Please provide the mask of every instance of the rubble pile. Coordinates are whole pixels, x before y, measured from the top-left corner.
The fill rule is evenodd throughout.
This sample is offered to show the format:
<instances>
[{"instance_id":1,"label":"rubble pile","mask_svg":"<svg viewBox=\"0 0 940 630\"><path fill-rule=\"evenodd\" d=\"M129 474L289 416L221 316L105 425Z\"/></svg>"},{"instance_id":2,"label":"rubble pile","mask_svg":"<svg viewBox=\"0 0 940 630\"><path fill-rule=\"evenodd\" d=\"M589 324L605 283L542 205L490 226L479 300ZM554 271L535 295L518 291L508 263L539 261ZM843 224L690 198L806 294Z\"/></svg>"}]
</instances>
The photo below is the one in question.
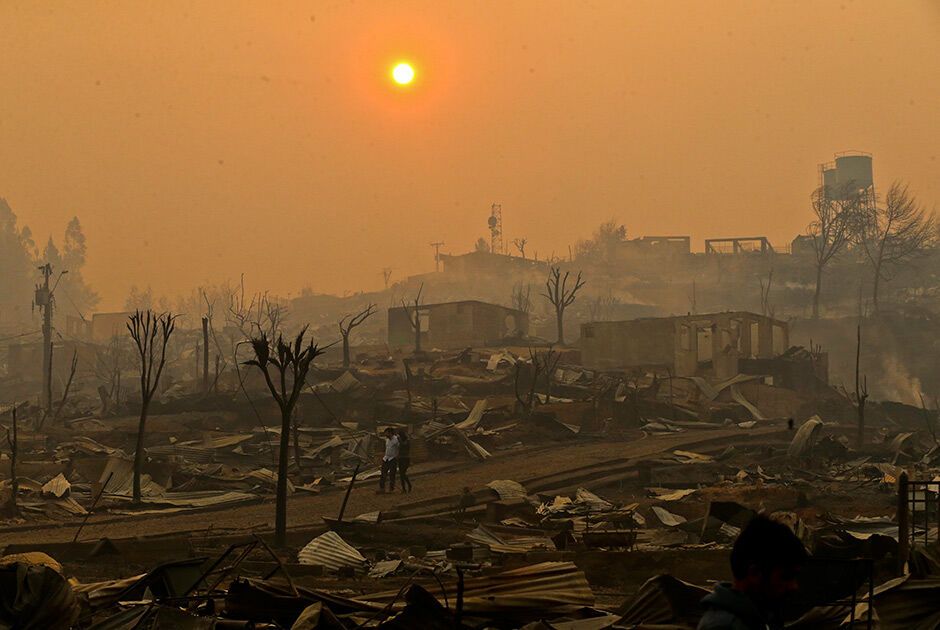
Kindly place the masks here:
<instances>
[{"instance_id":1,"label":"rubble pile","mask_svg":"<svg viewBox=\"0 0 940 630\"><path fill-rule=\"evenodd\" d=\"M270 536L281 426L262 384L247 382L232 391L189 394L179 381L160 395L148 419L140 501L133 501L133 463L137 422L132 403L98 408L80 388L59 421L40 427L38 410L20 406L15 485L8 475L0 487L6 511L0 536L10 589L47 589L60 608L59 618L81 627L430 628L628 628L648 624L693 627L709 580L726 576L729 547L753 515L765 514L792 527L820 566L807 571L807 584L848 561L854 569L841 590L818 588L795 608L794 618L837 620L872 609L884 620L902 593L932 589L936 564L927 550L913 554L906 581L895 580L898 561L908 552L904 537L936 538L940 451L929 413L901 405L871 403L861 441L853 424L854 398L833 388L792 389L759 374L676 376L656 367L628 372L584 368L573 351L547 361L551 348L504 347L406 355L361 354L350 368L319 365L309 375L290 434L288 494L300 518L291 518L288 548L273 549ZM415 494L375 494L384 452L383 432L390 427L409 436ZM921 491L903 531L896 514L901 476L938 483ZM29 603L0 612L11 619L29 619L41 613ZM793 348L781 361L806 360L805 351ZM27 529L49 537L49 542L27 542ZM0 471L14 464L5 453Z\"/></svg>"}]
</instances>

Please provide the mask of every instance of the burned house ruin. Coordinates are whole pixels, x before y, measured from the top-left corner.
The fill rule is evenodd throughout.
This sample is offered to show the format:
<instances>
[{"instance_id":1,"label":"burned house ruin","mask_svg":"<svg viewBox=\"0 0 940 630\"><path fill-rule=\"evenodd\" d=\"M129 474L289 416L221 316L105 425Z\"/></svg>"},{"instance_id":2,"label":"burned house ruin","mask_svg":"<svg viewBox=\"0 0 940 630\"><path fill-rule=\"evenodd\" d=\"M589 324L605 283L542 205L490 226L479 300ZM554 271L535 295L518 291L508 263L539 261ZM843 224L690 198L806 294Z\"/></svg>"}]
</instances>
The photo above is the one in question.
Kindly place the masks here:
<instances>
[{"instance_id":1,"label":"burned house ruin","mask_svg":"<svg viewBox=\"0 0 940 630\"><path fill-rule=\"evenodd\" d=\"M675 376L709 375L721 378L733 376L741 371L739 364L740 359L769 359L780 355L789 348L789 331L786 322L749 312L732 312L660 318L647 318L624 321L584 323L581 328L581 346L584 365L593 369L609 370L626 368L657 367L668 369Z\"/></svg>"},{"instance_id":2,"label":"burned house ruin","mask_svg":"<svg viewBox=\"0 0 940 630\"><path fill-rule=\"evenodd\" d=\"M479 301L469 300L445 303L421 305L417 307L420 324L421 347L443 349L490 345L509 337L526 336L529 331L529 318L527 313L511 308ZM415 332L413 324L414 306L393 307L388 310L388 345L393 348L413 346L415 342Z\"/></svg>"}]
</instances>

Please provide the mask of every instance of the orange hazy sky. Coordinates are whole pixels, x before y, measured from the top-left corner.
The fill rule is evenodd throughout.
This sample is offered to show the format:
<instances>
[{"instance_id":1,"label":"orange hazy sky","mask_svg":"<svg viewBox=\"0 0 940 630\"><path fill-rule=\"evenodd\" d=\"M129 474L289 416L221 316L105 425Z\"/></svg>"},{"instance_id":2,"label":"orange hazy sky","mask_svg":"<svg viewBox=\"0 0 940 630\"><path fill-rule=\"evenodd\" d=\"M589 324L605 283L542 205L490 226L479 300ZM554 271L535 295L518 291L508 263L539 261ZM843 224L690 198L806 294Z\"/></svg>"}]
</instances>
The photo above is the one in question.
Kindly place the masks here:
<instances>
[{"instance_id":1,"label":"orange hazy sky","mask_svg":"<svg viewBox=\"0 0 940 630\"><path fill-rule=\"evenodd\" d=\"M611 216L619 217L631 234L690 233L696 247L708 236L764 234L786 244L809 220L808 197L817 180L816 166L840 150L872 151L878 186L902 177L929 208L940 200L940 2L924 0L839 2L679 1L244 2L231 0L180 2L51 2L6 0L0 6L0 193L40 238L61 233L72 214L81 217L91 249L86 275L104 297L103 308L120 306L130 284L151 285L156 292L175 294L201 283L237 278L243 271L251 285L287 294L303 288L336 293L381 287L381 267L393 266L396 278L434 268L430 241L443 240L445 251L463 252L485 232L490 203L502 203L506 237L527 236L529 252L566 254L568 245ZM399 57L415 61L419 81L409 90L392 89L386 73Z\"/></svg>"}]
</instances>

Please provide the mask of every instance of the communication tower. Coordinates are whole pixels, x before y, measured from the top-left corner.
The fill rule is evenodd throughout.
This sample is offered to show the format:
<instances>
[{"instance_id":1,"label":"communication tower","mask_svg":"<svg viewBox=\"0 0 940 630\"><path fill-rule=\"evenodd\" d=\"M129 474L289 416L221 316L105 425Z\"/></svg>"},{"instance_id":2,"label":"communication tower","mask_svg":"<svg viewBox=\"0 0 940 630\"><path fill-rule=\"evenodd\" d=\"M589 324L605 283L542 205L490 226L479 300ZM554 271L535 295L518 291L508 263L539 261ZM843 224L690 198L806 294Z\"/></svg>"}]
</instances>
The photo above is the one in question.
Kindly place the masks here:
<instances>
[{"instance_id":1,"label":"communication tower","mask_svg":"<svg viewBox=\"0 0 940 630\"><path fill-rule=\"evenodd\" d=\"M436 242L430 243L430 246L434 248L435 252L434 254L435 266L435 272L440 272L440 247L446 243L438 241Z\"/></svg>"},{"instance_id":2,"label":"communication tower","mask_svg":"<svg viewBox=\"0 0 940 630\"><path fill-rule=\"evenodd\" d=\"M491 214L488 220L488 224L491 234L491 252L495 254L504 254L502 219L501 204L494 203L491 207Z\"/></svg>"}]
</instances>

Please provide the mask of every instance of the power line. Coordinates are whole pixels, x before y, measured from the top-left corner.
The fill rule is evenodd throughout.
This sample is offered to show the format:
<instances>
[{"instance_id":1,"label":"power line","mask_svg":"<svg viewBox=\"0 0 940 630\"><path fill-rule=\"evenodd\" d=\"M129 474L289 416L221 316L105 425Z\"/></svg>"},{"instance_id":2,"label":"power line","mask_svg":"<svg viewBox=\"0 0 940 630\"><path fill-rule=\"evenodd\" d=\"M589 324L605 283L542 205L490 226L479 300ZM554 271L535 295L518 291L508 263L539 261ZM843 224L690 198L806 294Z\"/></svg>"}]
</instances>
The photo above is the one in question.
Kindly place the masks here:
<instances>
[{"instance_id":1,"label":"power line","mask_svg":"<svg viewBox=\"0 0 940 630\"><path fill-rule=\"evenodd\" d=\"M15 339L42 332L42 330L37 330L28 332L3 338L0 338L0 342Z\"/></svg>"}]
</instances>

